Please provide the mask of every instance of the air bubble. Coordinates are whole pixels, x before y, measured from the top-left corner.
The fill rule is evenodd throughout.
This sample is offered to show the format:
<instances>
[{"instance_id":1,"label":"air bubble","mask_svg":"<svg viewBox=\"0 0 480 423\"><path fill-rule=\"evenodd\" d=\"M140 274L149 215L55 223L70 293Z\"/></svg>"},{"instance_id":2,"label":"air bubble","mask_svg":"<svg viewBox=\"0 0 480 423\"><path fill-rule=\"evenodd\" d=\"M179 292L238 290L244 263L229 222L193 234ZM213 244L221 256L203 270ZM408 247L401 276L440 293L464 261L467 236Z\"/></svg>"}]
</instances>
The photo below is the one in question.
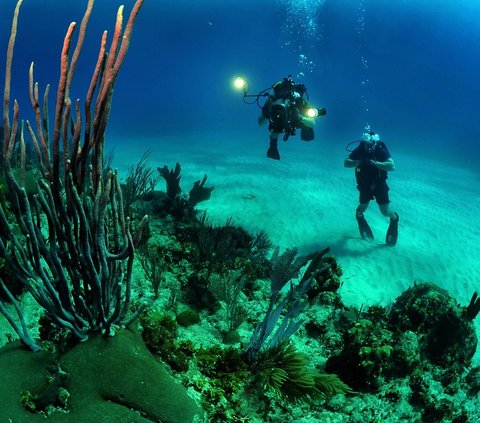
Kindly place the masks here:
<instances>
[{"instance_id":1,"label":"air bubble","mask_svg":"<svg viewBox=\"0 0 480 423\"><path fill-rule=\"evenodd\" d=\"M321 40L323 33L323 26L320 22L320 13L326 0L276 0L281 9L285 10L286 15L284 19L284 24L282 28L282 36L284 39L283 45L292 49L295 54L297 52L298 62L300 69L299 75L313 72L315 65L314 61L307 58L307 54L304 54L304 50L313 51L317 43Z\"/></svg>"}]
</instances>

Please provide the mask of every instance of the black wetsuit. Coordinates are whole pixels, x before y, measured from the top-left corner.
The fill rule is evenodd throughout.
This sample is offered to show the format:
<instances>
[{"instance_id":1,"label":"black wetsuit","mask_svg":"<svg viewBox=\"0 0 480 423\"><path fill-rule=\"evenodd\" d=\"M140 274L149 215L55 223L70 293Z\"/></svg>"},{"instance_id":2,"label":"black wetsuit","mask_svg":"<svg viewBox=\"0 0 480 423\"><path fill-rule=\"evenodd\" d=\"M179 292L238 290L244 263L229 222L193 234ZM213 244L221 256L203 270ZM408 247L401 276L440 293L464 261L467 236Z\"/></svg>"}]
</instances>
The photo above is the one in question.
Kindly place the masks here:
<instances>
[{"instance_id":1,"label":"black wetsuit","mask_svg":"<svg viewBox=\"0 0 480 423\"><path fill-rule=\"evenodd\" d=\"M307 90L303 84L296 84L286 80L278 82L272 86L275 95L269 97L262 108L262 115L266 118L270 120L269 128L270 132L275 132L277 133L286 132L293 136L296 128L302 128L302 124L299 118L299 110L305 107L307 103L303 96Z\"/></svg>"},{"instance_id":2,"label":"black wetsuit","mask_svg":"<svg viewBox=\"0 0 480 423\"><path fill-rule=\"evenodd\" d=\"M381 141L371 144L361 140L359 145L350 153L349 158L353 160L361 160L360 164L356 166L355 171L357 186L360 193L360 203L365 204L374 198L379 205L390 203L388 194L389 188L386 182L388 176L386 171L380 169L368 161L386 162L391 156L385 144Z\"/></svg>"}]
</instances>

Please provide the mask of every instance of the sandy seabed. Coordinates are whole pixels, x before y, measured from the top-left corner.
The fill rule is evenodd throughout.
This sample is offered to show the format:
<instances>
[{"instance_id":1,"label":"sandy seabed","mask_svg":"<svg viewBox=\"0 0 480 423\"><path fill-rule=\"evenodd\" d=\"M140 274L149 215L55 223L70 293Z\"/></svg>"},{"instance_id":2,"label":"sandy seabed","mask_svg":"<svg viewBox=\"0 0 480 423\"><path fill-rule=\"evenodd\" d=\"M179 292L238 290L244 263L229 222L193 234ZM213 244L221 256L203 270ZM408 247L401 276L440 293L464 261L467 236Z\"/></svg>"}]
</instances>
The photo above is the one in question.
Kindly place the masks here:
<instances>
[{"instance_id":1,"label":"sandy seabed","mask_svg":"<svg viewBox=\"0 0 480 423\"><path fill-rule=\"evenodd\" d=\"M122 175L136 162L147 148L151 148L150 162L154 167L166 165L172 169L177 161L182 165L181 187L188 192L194 181L208 175L207 186L215 186L211 199L199 205L199 209L206 210L212 222L223 225L229 217L252 232L266 231L275 245L285 248L298 247L302 254L329 247L344 269L341 296L347 305L366 306L374 304L387 305L414 282L434 282L446 289L462 304L468 304L472 293L480 287L480 222L478 215L480 208L480 176L474 171L427 158L391 151L397 169L389 177L391 205L400 215L399 240L395 247L387 247L384 242L389 220L381 215L374 201L365 214L375 235L375 242L361 240L354 215L358 199L353 170L344 168L343 161L347 153L341 143L304 143L295 138L279 143L281 162L265 158L266 140L253 143L240 137L220 136L174 139L142 139L135 143L116 141L114 162ZM166 189L161 180L157 189Z\"/></svg>"},{"instance_id":2,"label":"sandy seabed","mask_svg":"<svg viewBox=\"0 0 480 423\"><path fill-rule=\"evenodd\" d=\"M358 199L353 169L345 169L342 164L346 154L343 143L322 142L304 143L295 138L279 145L281 162L265 158L266 140L254 142L238 137L216 135L175 138L115 139L113 164L124 178L130 167L135 165L146 150L151 149L149 160L153 167L174 167L177 161L182 165L181 187L188 193L194 181L208 175L207 186L214 186L211 199L198 205L198 209L207 211L209 219L216 224L223 224L230 218L254 234L264 230L281 249L296 247L304 254L328 247L344 269L343 283L340 293L345 304L359 306L377 304L386 306L415 282L434 282L446 289L462 304L467 305L472 294L480 285L480 222L478 215L480 208L480 178L477 172L430 159L391 151L397 167L388 179L392 206L400 215L399 238L396 247L386 247L384 241L389 219L381 215L376 204L372 202L365 215L375 235L375 242L361 240L354 215ZM162 179L156 189L166 190ZM480 352L474 361L480 365ZM2 318L2 326L9 324ZM476 327L480 335L480 321Z\"/></svg>"}]
</instances>

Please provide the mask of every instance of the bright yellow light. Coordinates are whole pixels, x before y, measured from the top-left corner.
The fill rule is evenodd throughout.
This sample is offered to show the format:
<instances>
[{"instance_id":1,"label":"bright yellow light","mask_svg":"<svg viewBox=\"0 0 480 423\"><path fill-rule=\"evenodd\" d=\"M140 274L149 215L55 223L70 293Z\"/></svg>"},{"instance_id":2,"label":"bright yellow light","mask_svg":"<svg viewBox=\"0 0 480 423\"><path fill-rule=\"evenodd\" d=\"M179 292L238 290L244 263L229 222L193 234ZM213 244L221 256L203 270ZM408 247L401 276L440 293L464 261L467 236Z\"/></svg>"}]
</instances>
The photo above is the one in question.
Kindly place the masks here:
<instances>
[{"instance_id":1,"label":"bright yellow light","mask_svg":"<svg viewBox=\"0 0 480 423\"><path fill-rule=\"evenodd\" d=\"M306 115L311 118L316 118L318 115L318 110L315 108L310 108L306 110Z\"/></svg>"},{"instance_id":2,"label":"bright yellow light","mask_svg":"<svg viewBox=\"0 0 480 423\"><path fill-rule=\"evenodd\" d=\"M240 89L246 89L246 86L247 84L245 79L241 77L236 77L234 80L233 85L234 83L235 88Z\"/></svg>"}]
</instances>

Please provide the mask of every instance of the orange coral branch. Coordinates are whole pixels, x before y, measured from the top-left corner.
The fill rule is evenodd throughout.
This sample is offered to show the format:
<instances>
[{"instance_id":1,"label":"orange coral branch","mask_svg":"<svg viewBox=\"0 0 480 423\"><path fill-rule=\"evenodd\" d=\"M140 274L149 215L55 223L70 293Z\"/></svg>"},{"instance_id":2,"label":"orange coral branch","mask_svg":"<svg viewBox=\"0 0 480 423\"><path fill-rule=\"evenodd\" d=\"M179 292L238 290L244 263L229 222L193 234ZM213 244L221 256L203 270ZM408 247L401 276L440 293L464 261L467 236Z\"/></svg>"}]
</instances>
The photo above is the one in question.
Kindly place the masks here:
<instances>
[{"instance_id":1,"label":"orange coral branch","mask_svg":"<svg viewBox=\"0 0 480 423\"><path fill-rule=\"evenodd\" d=\"M76 23L72 22L69 27L65 36L61 56L60 77L56 101L56 107L53 138L52 143L53 164L52 169L52 177L51 181L55 184L59 184L59 145L62 125L64 105L68 71L69 69L69 62L68 53L70 46L73 33Z\"/></svg>"},{"instance_id":2,"label":"orange coral branch","mask_svg":"<svg viewBox=\"0 0 480 423\"><path fill-rule=\"evenodd\" d=\"M71 64L68 72L66 85L65 98L69 98L69 95L72 79L76 69L76 65L82 48L85 37L86 32L86 28L94 5L94 0L89 0L87 6L85 13L80 26L79 35L75 49L71 60Z\"/></svg>"},{"instance_id":3,"label":"orange coral branch","mask_svg":"<svg viewBox=\"0 0 480 423\"><path fill-rule=\"evenodd\" d=\"M133 31L134 23L144 0L138 0L135 4L131 12L126 26L124 32L124 37L123 35L121 46L115 61L114 74L115 79L121 66L122 65L128 50L130 44L131 36Z\"/></svg>"},{"instance_id":4,"label":"orange coral branch","mask_svg":"<svg viewBox=\"0 0 480 423\"><path fill-rule=\"evenodd\" d=\"M39 144L36 137L32 137L36 151L37 157L42 159L38 161L40 169L44 177L48 178L51 173L50 156L48 145L48 135L44 129L42 123L41 109L40 108L39 102L38 83L34 83L34 63L32 62L29 69L29 93L31 105L34 110ZM47 85L45 95L48 96L49 89L49 85ZM27 129L29 129L29 123L27 120Z\"/></svg>"},{"instance_id":5,"label":"orange coral branch","mask_svg":"<svg viewBox=\"0 0 480 423\"><path fill-rule=\"evenodd\" d=\"M4 134L3 157L5 166L5 159L8 148L8 145L10 137L10 127L9 114L10 100L11 78L11 73L13 54L17 31L19 10L23 0L18 0L16 5L12 22L11 33L7 50L6 61L5 81L4 88L3 122Z\"/></svg>"}]
</instances>

